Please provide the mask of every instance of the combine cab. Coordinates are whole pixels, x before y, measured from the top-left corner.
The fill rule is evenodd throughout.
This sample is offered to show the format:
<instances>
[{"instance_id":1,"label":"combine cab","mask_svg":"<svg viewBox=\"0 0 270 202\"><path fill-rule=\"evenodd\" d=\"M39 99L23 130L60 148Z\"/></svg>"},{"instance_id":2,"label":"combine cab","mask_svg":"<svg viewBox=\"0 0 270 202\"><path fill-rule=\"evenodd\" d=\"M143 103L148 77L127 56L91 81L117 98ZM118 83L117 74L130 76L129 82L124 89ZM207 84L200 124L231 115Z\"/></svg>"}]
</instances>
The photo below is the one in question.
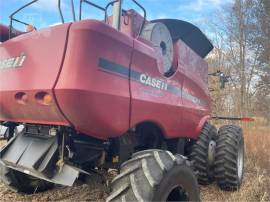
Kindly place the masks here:
<instances>
[{"instance_id":1,"label":"combine cab","mask_svg":"<svg viewBox=\"0 0 270 202\"><path fill-rule=\"evenodd\" d=\"M0 123L9 130L9 142L0 152L1 160L1 176L4 183L13 190L28 193L45 190L56 184L71 186L80 175L90 175L109 168L119 169L120 173L112 182L112 192L107 201L125 200L136 201L199 200L197 180L202 184L210 184L215 178L222 189L237 190L240 186L243 173L243 143L242 130L235 126L223 126L217 134L217 129L208 123L210 116L210 96L208 88L208 66L204 59L213 47L204 34L192 24L179 20L167 19L147 21L145 9L135 0L132 1L144 11L144 17L133 10L122 10L122 0L110 1L105 8L85 0L80 1L79 21L77 22L73 6L74 22L65 24L59 0L59 11L63 24L40 30L36 30L26 23L29 32L14 31L12 23L17 12L38 1L34 0L11 15L11 23L10 27L0 26L1 41L0 48ZM85 3L105 12L104 20L81 20L82 7ZM23 125L23 130L14 135L14 130L19 125ZM107 16L107 10L113 6L113 16ZM192 160L196 175L190 166Z\"/></svg>"}]
</instances>

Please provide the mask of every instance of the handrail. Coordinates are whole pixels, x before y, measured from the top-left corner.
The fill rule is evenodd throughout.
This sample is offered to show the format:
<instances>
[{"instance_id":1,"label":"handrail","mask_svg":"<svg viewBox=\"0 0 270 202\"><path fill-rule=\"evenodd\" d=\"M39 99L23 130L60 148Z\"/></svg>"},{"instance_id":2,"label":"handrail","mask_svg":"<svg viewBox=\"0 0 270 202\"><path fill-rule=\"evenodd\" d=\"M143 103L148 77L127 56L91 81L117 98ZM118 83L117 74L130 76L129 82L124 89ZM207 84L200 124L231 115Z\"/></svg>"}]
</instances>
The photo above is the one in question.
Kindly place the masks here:
<instances>
[{"instance_id":1,"label":"handrail","mask_svg":"<svg viewBox=\"0 0 270 202\"><path fill-rule=\"evenodd\" d=\"M33 4L38 1L40 0L34 0L24 5L18 9L9 16L10 20L9 31L9 39L11 38L13 27L13 21L15 21L21 23L25 25L31 25L27 23L14 18L14 15L21 11L23 9ZM61 0L58 0L58 8L60 15L62 23L65 23L64 18L61 7ZM74 4L74 0L71 0L72 12L73 20L76 21L76 17Z\"/></svg>"},{"instance_id":2,"label":"handrail","mask_svg":"<svg viewBox=\"0 0 270 202\"><path fill-rule=\"evenodd\" d=\"M83 19L82 18L82 4L85 3L86 3L100 10L105 12L104 20L107 24L108 12L107 13L109 6L111 6L115 3L119 1L120 0L114 0L109 2L104 8L88 0L80 0L79 11L79 20ZM30 24L23 22L14 18L15 13L16 14L23 9L40 0L32 0L32 1L26 4L18 9L9 16L10 20L9 31L9 38L13 37L12 36L13 25L13 21L15 21L26 25L30 25ZM137 0L132 0L135 4L143 10L144 15L144 19L142 24L140 28L139 35L137 36L140 36L142 32L144 26L146 22L146 11L144 7L140 4L139 4ZM58 0L58 9L62 23L66 23L65 22L61 7L61 0ZM76 21L76 16L74 4L74 0L71 0L71 4L72 10L73 21Z\"/></svg>"},{"instance_id":3,"label":"handrail","mask_svg":"<svg viewBox=\"0 0 270 202\"><path fill-rule=\"evenodd\" d=\"M30 24L24 23L16 19L13 19L13 16L23 9L38 1L39 0L34 0L30 2L21 7L14 12L9 16L10 20L9 31L9 39L11 38L13 26L13 20L17 20L15 21L28 25Z\"/></svg>"},{"instance_id":4,"label":"handrail","mask_svg":"<svg viewBox=\"0 0 270 202\"><path fill-rule=\"evenodd\" d=\"M75 1L71 0L72 12L73 17L73 21L76 22L76 16L75 11L74 2Z\"/></svg>"},{"instance_id":5,"label":"handrail","mask_svg":"<svg viewBox=\"0 0 270 202\"><path fill-rule=\"evenodd\" d=\"M105 23L107 23L107 18L108 16L107 11L109 7L110 6L111 6L115 3L119 1L120 0L115 0L108 3L104 8L98 5L87 0L80 0L79 13L79 20L83 19L82 18L82 3L86 3L100 10L105 12L104 19Z\"/></svg>"},{"instance_id":6,"label":"handrail","mask_svg":"<svg viewBox=\"0 0 270 202\"><path fill-rule=\"evenodd\" d=\"M79 20L81 20L82 14L82 3L86 3L93 6L94 7L101 10L105 12L106 11L105 8L102 7L96 4L86 0L80 0L80 7L79 16Z\"/></svg>"},{"instance_id":7,"label":"handrail","mask_svg":"<svg viewBox=\"0 0 270 202\"><path fill-rule=\"evenodd\" d=\"M58 0L58 8L61 19L62 23L66 22L64 20L64 19L61 7L61 0Z\"/></svg>"},{"instance_id":8,"label":"handrail","mask_svg":"<svg viewBox=\"0 0 270 202\"><path fill-rule=\"evenodd\" d=\"M65 23L64 17L62 12L61 5L61 0L58 0L58 8L60 15L62 23ZM71 0L71 6L73 19L74 23L76 20L76 16L75 11L74 2L75 1Z\"/></svg>"},{"instance_id":9,"label":"handrail","mask_svg":"<svg viewBox=\"0 0 270 202\"><path fill-rule=\"evenodd\" d=\"M119 1L120 0L115 0L110 2L106 5L105 10L105 23L107 23L107 19L108 15L107 16L107 11L109 7L110 6L111 6L115 3Z\"/></svg>"},{"instance_id":10,"label":"handrail","mask_svg":"<svg viewBox=\"0 0 270 202\"><path fill-rule=\"evenodd\" d=\"M144 15L144 19L142 25L141 25L138 37L141 35L143 28L146 22L147 14L145 8L135 0L132 0L135 4L143 10Z\"/></svg>"}]
</instances>

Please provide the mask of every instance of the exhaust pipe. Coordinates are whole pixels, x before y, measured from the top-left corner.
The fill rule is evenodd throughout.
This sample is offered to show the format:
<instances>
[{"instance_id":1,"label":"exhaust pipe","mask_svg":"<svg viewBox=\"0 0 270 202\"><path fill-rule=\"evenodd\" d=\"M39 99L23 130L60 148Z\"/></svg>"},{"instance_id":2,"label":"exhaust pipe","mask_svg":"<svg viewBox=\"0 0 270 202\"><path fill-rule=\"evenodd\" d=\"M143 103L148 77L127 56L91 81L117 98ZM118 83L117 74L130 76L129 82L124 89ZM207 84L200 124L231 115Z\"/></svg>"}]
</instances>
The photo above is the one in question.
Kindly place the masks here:
<instances>
[{"instance_id":1,"label":"exhaust pipe","mask_svg":"<svg viewBox=\"0 0 270 202\"><path fill-rule=\"evenodd\" d=\"M119 0L119 1L114 3L113 6L113 22L112 26L116 29L120 31L121 20L122 10L122 6L123 0Z\"/></svg>"}]
</instances>

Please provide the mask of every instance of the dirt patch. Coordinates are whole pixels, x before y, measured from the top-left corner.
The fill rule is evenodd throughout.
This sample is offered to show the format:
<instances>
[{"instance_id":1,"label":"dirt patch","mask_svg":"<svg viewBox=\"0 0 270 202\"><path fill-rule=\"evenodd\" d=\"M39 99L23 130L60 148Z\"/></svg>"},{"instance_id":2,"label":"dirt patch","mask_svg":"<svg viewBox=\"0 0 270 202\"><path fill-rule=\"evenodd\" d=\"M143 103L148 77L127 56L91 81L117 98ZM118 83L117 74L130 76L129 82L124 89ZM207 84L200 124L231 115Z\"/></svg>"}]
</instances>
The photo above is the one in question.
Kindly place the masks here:
<instances>
[{"instance_id":1,"label":"dirt patch","mask_svg":"<svg viewBox=\"0 0 270 202\"><path fill-rule=\"evenodd\" d=\"M201 188L201 195L202 201L270 201L270 196L268 192L270 185L270 137L269 128L262 128L258 129L254 128L245 131L246 158L245 167L245 174L242 188L236 192L225 192L220 190L215 184ZM14 193L10 191L2 184L0 184L0 200L3 201L76 201L104 201L107 195L105 186L101 183L92 182L94 183L90 183L81 185L77 185L73 187L57 187L52 190L42 193L38 193L31 195L26 195ZM5 142L0 140L0 146L4 146Z\"/></svg>"},{"instance_id":2,"label":"dirt patch","mask_svg":"<svg viewBox=\"0 0 270 202\"><path fill-rule=\"evenodd\" d=\"M0 197L1 201L55 201L104 201L107 195L106 195L104 190L100 187L92 188L86 184L78 186L72 187L58 187L46 192L33 194L31 195L27 195L14 193L6 189L3 184L0 184Z\"/></svg>"}]
</instances>

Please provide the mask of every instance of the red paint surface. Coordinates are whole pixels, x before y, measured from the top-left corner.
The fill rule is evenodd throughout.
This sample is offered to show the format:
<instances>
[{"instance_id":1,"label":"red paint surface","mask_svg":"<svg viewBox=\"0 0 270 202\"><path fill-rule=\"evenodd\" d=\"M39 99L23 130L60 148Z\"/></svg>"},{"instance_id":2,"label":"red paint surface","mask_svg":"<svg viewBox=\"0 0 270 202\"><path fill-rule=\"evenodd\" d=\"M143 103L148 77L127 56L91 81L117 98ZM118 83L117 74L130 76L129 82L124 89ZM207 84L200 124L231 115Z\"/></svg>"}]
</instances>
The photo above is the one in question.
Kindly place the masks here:
<instances>
[{"instance_id":1,"label":"red paint surface","mask_svg":"<svg viewBox=\"0 0 270 202\"><path fill-rule=\"evenodd\" d=\"M99 138L104 138L116 136L123 134L129 127L129 107L130 103L129 80L99 70L98 63L100 56L121 65L128 67L130 63L133 44L133 39L100 22L92 20L86 20L72 25L70 31L66 57L60 77L55 89L57 99L62 109L67 117L79 131Z\"/></svg>"},{"instance_id":2,"label":"red paint surface","mask_svg":"<svg viewBox=\"0 0 270 202\"><path fill-rule=\"evenodd\" d=\"M210 103L207 85L207 64L180 40L175 45L176 54L174 62L176 71L169 79L161 74L157 65L159 56L156 50L142 40L138 40L128 33L121 33L102 22L91 20L85 20L71 25L69 30L70 23L22 35L0 45L0 60L18 56L23 52L28 56L21 68L5 69L0 69L0 121L5 121L74 126L79 132L102 139L119 136L140 122L149 121L156 123L163 131L165 136L169 138L180 137L186 137L197 138L204 123L209 117ZM204 101L205 105L199 105L181 96L145 85L133 80L99 70L98 62L101 57L138 72L144 73L163 80L172 85ZM46 106L39 104L35 99L35 95L40 92L46 92L54 97L52 105ZM20 92L27 94L27 101L24 105L16 102L15 95ZM136 25L138 28L138 22L131 21L130 26ZM137 27L124 30L137 30Z\"/></svg>"},{"instance_id":3,"label":"red paint surface","mask_svg":"<svg viewBox=\"0 0 270 202\"><path fill-rule=\"evenodd\" d=\"M50 124L69 125L63 117L58 108L54 99L52 105L48 106L41 105L36 101L35 96L38 93L43 91L53 95L53 87L60 69L62 60L64 56L64 51L69 24L64 25L24 34L0 44L0 60L19 56L22 52L27 56L22 67L4 69L0 69L0 120L5 121ZM28 98L28 102L24 105L16 103L15 95L20 92L25 92Z\"/></svg>"}]
</instances>

